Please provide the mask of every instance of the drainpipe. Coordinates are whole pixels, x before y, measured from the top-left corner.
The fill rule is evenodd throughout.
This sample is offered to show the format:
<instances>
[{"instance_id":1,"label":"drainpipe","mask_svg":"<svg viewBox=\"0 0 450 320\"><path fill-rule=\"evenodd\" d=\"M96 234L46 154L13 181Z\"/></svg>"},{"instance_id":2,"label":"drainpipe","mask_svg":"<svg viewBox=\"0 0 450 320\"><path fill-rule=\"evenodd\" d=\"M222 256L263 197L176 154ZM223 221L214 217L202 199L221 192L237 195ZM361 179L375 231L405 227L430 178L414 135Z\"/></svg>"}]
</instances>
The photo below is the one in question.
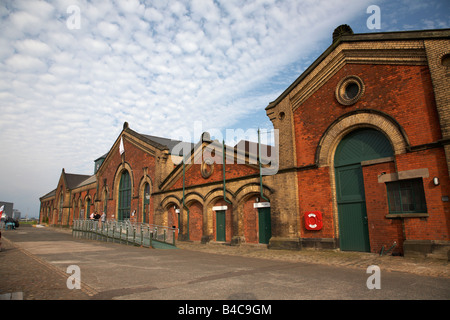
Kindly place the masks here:
<instances>
[{"instance_id":1,"label":"drainpipe","mask_svg":"<svg viewBox=\"0 0 450 320\"><path fill-rule=\"evenodd\" d=\"M259 166L260 184L260 194L261 198L267 200L265 201L269 201L263 194L263 187L262 176L261 165L262 167L261 160L261 153L260 136L260 130L258 127L258 154Z\"/></svg>"},{"instance_id":2,"label":"drainpipe","mask_svg":"<svg viewBox=\"0 0 450 320\"><path fill-rule=\"evenodd\" d=\"M185 204L185 160L183 157L183 196L182 200L183 208L187 210L187 239L189 242L190 237L189 232L189 209Z\"/></svg>"},{"instance_id":3,"label":"drainpipe","mask_svg":"<svg viewBox=\"0 0 450 320\"><path fill-rule=\"evenodd\" d=\"M230 204L233 204L228 200L226 198L226 182L225 171L226 173L225 166L225 144L223 139L222 151L223 163L222 162L223 168L223 195L224 201Z\"/></svg>"}]
</instances>

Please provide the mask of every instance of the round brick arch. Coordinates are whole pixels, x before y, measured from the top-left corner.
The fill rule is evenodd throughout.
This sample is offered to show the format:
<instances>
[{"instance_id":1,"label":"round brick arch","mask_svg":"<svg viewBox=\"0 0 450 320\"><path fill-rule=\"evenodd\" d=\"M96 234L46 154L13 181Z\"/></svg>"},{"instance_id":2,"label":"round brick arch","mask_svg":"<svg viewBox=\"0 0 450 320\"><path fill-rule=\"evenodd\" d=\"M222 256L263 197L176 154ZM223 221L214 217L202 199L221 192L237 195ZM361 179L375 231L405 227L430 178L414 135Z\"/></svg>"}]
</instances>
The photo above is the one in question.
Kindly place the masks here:
<instances>
[{"instance_id":1,"label":"round brick arch","mask_svg":"<svg viewBox=\"0 0 450 320\"><path fill-rule=\"evenodd\" d=\"M344 136L356 129L363 128L372 128L380 131L384 133L391 143L395 154L401 154L406 152L409 146L409 142L405 132L398 122L388 115L384 113L373 110L358 110L342 116L334 121L327 129L321 138L317 149L315 162L318 167L333 166L334 154L337 146Z\"/></svg>"},{"instance_id":2,"label":"round brick arch","mask_svg":"<svg viewBox=\"0 0 450 320\"><path fill-rule=\"evenodd\" d=\"M389 140L394 151L394 154L401 154L406 152L409 147L409 142L404 130L397 121L385 113L373 110L358 110L346 114L335 120L327 129L321 138L316 153L316 166L334 168L334 159L336 148L345 136L352 131L362 128L370 128L375 129L383 133ZM331 169L329 170L332 194L331 194L334 225L334 233L339 238L338 211L336 193L335 172Z\"/></svg>"}]
</instances>

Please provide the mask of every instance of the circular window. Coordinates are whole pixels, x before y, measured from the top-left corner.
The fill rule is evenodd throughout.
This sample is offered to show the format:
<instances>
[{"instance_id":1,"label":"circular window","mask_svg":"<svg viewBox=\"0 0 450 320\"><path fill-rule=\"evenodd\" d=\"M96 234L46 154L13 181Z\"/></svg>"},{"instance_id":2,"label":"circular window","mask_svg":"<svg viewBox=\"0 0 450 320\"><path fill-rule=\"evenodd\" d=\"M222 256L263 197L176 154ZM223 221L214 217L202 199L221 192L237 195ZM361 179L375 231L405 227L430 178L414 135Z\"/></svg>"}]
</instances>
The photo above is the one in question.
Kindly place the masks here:
<instances>
[{"instance_id":1,"label":"circular window","mask_svg":"<svg viewBox=\"0 0 450 320\"><path fill-rule=\"evenodd\" d=\"M202 162L201 169L201 174L204 179L205 179L209 178L212 174L214 169L214 162L213 160L209 158L210 159L206 159Z\"/></svg>"},{"instance_id":2,"label":"circular window","mask_svg":"<svg viewBox=\"0 0 450 320\"><path fill-rule=\"evenodd\" d=\"M445 67L450 67L450 54L445 54L441 59L441 64Z\"/></svg>"},{"instance_id":3,"label":"circular window","mask_svg":"<svg viewBox=\"0 0 450 320\"><path fill-rule=\"evenodd\" d=\"M278 116L279 120L284 120L285 116L285 113L284 112L280 112Z\"/></svg>"},{"instance_id":4,"label":"circular window","mask_svg":"<svg viewBox=\"0 0 450 320\"><path fill-rule=\"evenodd\" d=\"M364 92L365 88L363 81L359 77L355 76L350 76L341 80L338 85L336 89L336 98L340 104L345 105L351 105L355 103L360 99Z\"/></svg>"},{"instance_id":5,"label":"circular window","mask_svg":"<svg viewBox=\"0 0 450 320\"><path fill-rule=\"evenodd\" d=\"M358 94L360 89L358 85L355 83L349 83L345 88L345 92L346 98L350 100L355 98Z\"/></svg>"}]
</instances>

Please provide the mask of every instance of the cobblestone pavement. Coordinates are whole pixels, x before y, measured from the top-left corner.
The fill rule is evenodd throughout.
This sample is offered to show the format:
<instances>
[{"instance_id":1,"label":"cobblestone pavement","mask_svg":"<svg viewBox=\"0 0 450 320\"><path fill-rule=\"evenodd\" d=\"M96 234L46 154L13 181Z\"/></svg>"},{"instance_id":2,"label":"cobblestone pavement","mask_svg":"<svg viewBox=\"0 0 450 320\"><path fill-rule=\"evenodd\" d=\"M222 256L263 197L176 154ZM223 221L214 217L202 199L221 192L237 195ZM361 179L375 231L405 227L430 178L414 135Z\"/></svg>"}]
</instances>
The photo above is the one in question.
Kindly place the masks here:
<instances>
[{"instance_id":1,"label":"cobblestone pavement","mask_svg":"<svg viewBox=\"0 0 450 320\"><path fill-rule=\"evenodd\" d=\"M435 259L431 258L408 258L401 256L396 256L388 255L380 256L379 254L362 252L345 252L338 250L327 250L305 249L297 251L289 250L276 250L268 249L266 245L252 244L244 244L240 246L232 246L220 243L214 243L202 244L199 242L189 242L183 241L176 244L178 248L182 249L220 254L267 259L278 261L298 262L315 263L325 265L331 265L355 268L365 268L369 265L376 265L385 271L404 272L424 276L450 278L450 262L446 260ZM66 229L53 228L58 231L70 233L71 231Z\"/></svg>"},{"instance_id":2,"label":"cobblestone pavement","mask_svg":"<svg viewBox=\"0 0 450 320\"><path fill-rule=\"evenodd\" d=\"M324 250L306 249L298 251L286 250L272 250L263 245L242 245L238 247L220 244L203 244L192 242L178 242L177 247L184 249L228 255L237 255L258 258L284 261L314 263L325 265L343 266L353 268L365 268L370 265L376 265L386 271L403 272L425 276L450 278L450 263L445 260L417 258L407 258L399 256L380 256L379 254L355 252L344 252L337 250Z\"/></svg>"},{"instance_id":3,"label":"cobblestone pavement","mask_svg":"<svg viewBox=\"0 0 450 320\"><path fill-rule=\"evenodd\" d=\"M8 300L21 299L25 296L27 300L81 300L88 299L89 295L85 291L79 290L67 290L65 279L69 276L60 270L21 249L12 242L2 237L0 257L0 300Z\"/></svg>"},{"instance_id":4,"label":"cobblestone pavement","mask_svg":"<svg viewBox=\"0 0 450 320\"><path fill-rule=\"evenodd\" d=\"M364 270L370 265L378 265L382 271L402 272L424 276L450 279L450 266L448 261L432 259L416 259L393 256L381 256L372 253L342 252L335 250L303 250L299 251L281 250L270 250L260 245L242 245L238 247L220 244L210 243L205 245L197 242L180 242L176 245L185 252L211 253L232 257L237 256L295 263L306 263L357 269ZM0 300L18 299L35 300L89 300L101 291L112 292L121 291L120 287L100 288L95 281L97 275L91 275L84 278L92 285L97 285L97 292L89 285L83 282L83 290L68 290L66 284L68 274L61 269L43 259L44 254L36 255L22 248L22 242L16 243L3 237L0 255ZM142 292L141 298L148 299L152 293L161 298L163 293L170 292L170 297L173 292L164 290L165 287L170 288L175 285L174 279L169 279L169 283L154 284L155 288L148 289L149 293ZM142 249L124 246L123 250L131 253L127 257L134 257L134 263L144 263L136 250L141 249L147 259L152 256ZM176 286L181 285L186 290L196 286L195 279L190 282L176 282ZM108 254L113 258L112 251L107 251L107 255L99 256L103 263L109 263L113 264L115 260L109 261ZM210 273L214 279L232 275L234 272L225 272L225 276L219 271ZM48 228L57 233L72 233L66 229ZM52 237L51 241L59 241L55 233L51 232L47 234ZM132 287L130 292L136 289L137 294L144 289L140 287ZM199 264L204 263L205 255L200 255ZM173 275L176 276L176 272L180 272L179 267L174 266ZM157 256L161 258L170 255L163 252ZM275 264L272 268L276 271L280 264ZM140 268L150 268L147 263ZM198 257L190 254L181 256ZM95 240L87 244L96 244ZM94 264L96 259L89 262ZM196 282L205 280L201 278ZM17 234L15 239L19 240ZM26 231L21 228L21 232Z\"/></svg>"}]
</instances>

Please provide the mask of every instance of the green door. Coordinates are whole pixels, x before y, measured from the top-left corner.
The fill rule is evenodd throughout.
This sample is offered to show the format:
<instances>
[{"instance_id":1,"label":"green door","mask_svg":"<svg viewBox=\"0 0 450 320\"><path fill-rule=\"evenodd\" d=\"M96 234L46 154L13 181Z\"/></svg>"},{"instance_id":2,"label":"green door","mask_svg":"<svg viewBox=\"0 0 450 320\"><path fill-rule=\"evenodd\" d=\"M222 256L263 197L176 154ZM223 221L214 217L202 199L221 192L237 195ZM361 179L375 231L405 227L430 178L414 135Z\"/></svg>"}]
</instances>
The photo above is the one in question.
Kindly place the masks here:
<instances>
[{"instance_id":1,"label":"green door","mask_svg":"<svg viewBox=\"0 0 450 320\"><path fill-rule=\"evenodd\" d=\"M270 207L266 207L268 208L258 208L259 233L259 243L268 244L272 234L271 233L271 222Z\"/></svg>"},{"instance_id":2,"label":"green door","mask_svg":"<svg viewBox=\"0 0 450 320\"><path fill-rule=\"evenodd\" d=\"M341 250L360 251L366 252L370 251L368 230L367 223L367 217L364 194L365 194L361 164L337 167L336 170L337 200L338 204L340 238L340 246Z\"/></svg>"},{"instance_id":3,"label":"green door","mask_svg":"<svg viewBox=\"0 0 450 320\"><path fill-rule=\"evenodd\" d=\"M339 234L340 246L341 250L369 252L370 248L368 225L366 208L364 184L361 162L386 157L393 156L393 150L389 141L381 132L373 129L360 129L352 132L343 138L336 150L335 157L335 166L336 194L338 210Z\"/></svg>"},{"instance_id":4,"label":"green door","mask_svg":"<svg viewBox=\"0 0 450 320\"><path fill-rule=\"evenodd\" d=\"M216 241L226 241L226 236L225 229L226 231L225 222L226 222L225 215L226 211L224 210L220 210L216 211Z\"/></svg>"}]
</instances>

